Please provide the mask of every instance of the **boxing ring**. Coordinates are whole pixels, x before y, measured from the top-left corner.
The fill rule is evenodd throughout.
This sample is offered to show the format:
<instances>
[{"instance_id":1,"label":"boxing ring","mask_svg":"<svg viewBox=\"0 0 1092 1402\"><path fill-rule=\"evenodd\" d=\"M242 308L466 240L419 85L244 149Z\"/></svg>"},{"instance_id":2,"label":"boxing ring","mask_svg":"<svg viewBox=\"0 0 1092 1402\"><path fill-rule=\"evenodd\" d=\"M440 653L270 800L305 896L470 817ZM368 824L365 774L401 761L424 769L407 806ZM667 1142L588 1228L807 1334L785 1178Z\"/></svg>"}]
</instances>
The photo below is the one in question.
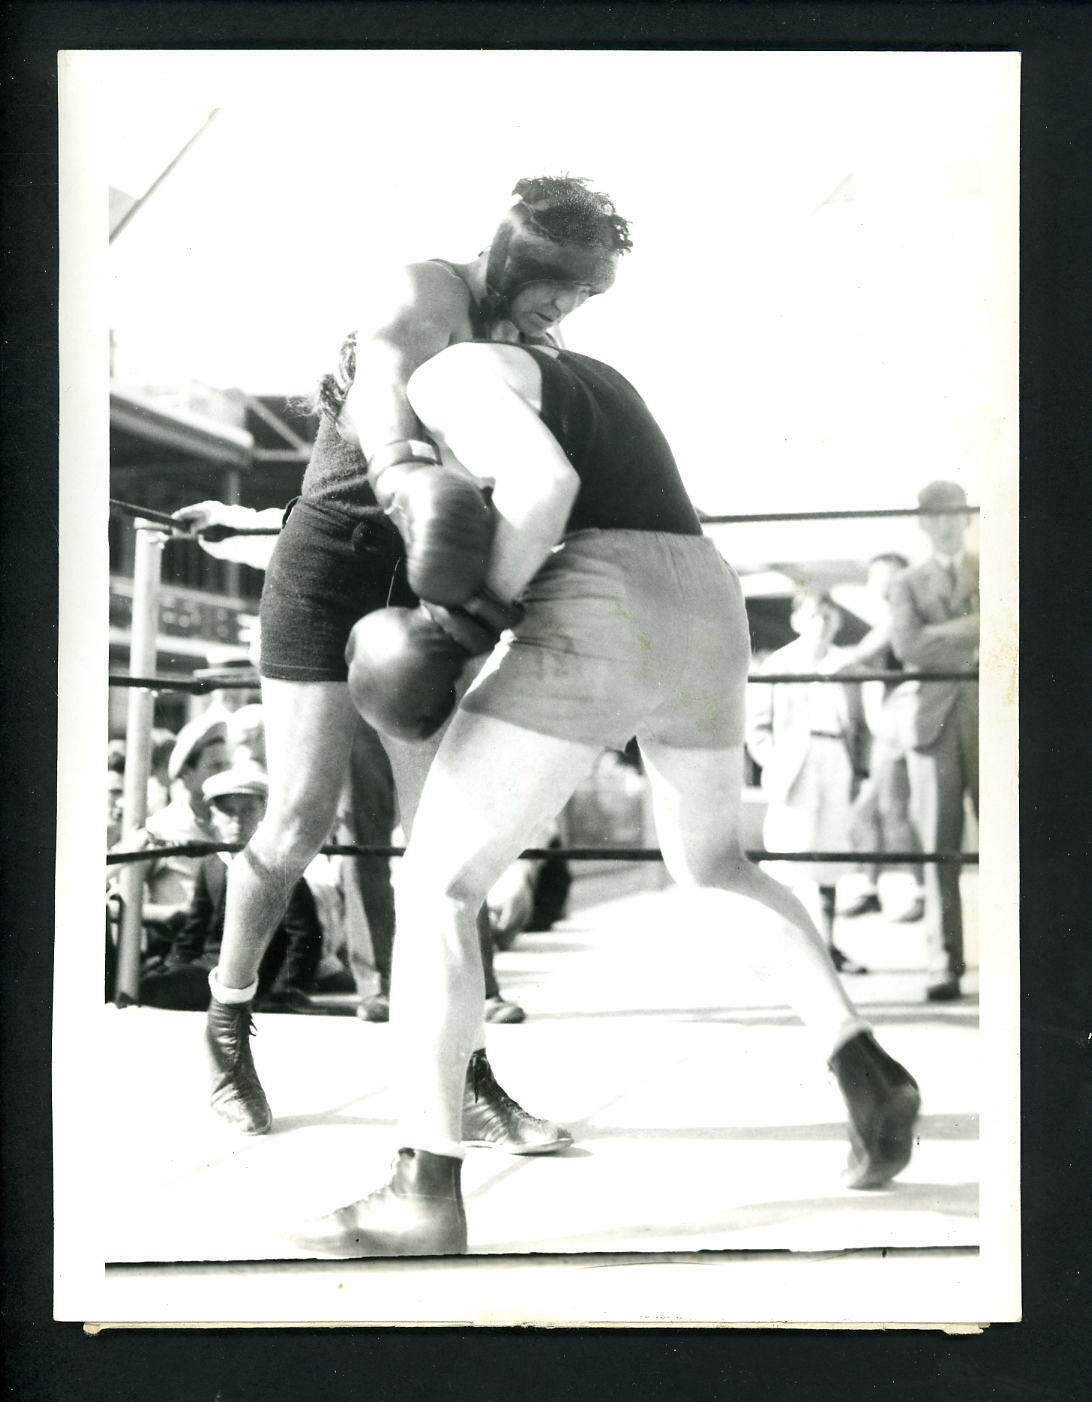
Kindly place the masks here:
<instances>
[{"instance_id":1,"label":"boxing ring","mask_svg":"<svg viewBox=\"0 0 1092 1402\"><path fill-rule=\"evenodd\" d=\"M473 1150L463 1171L473 1256L680 1253L788 1251L807 1253L930 1248L972 1253L978 1242L978 1106L980 1101L977 997L941 1007L920 1002L920 934L869 915L839 926L839 945L872 972L847 979L847 988L893 1055L913 1068L924 1098L915 1157L901 1178L879 1192L855 1193L838 1186L845 1149L844 1106L792 1014L773 1000L703 914L702 895L671 889L610 893L496 956L503 987L529 1014L525 1025L490 1027L490 1060L524 1103L572 1128L575 1144L560 1155L528 1160ZM105 1055L117 1088L102 1129L126 1168L110 1211L106 1260L124 1271L137 1263L266 1262L292 1259L275 1228L354 1197L385 1170L395 1120L388 1097L387 1028L351 1018L257 1013L256 1057L277 1118L272 1133L240 1142L208 1112L204 1097L201 1015L139 1007L142 861L234 849L211 842L109 853L107 863L120 869L123 902L114 1000L103 1008ZM156 676L156 628L160 562L167 531L189 536L170 516L112 502L134 521L137 537L130 670L109 683L128 690L125 828L144 822L154 701L159 692L203 693L253 681ZM749 851L752 860L960 864L972 954L976 922L977 852ZM858 671L847 674L753 674L751 685L976 680L978 673ZM659 863L655 847L573 847L525 852L526 857L564 856L569 862ZM919 515L916 509L705 518L707 524ZM369 1262L370 1279L395 1291L385 1306L398 1315L399 1263ZM402 847L330 845L329 855L399 855ZM356 1262L309 1264L325 1280L343 1280ZM441 1265L456 1274L475 1264L464 1260Z\"/></svg>"}]
</instances>

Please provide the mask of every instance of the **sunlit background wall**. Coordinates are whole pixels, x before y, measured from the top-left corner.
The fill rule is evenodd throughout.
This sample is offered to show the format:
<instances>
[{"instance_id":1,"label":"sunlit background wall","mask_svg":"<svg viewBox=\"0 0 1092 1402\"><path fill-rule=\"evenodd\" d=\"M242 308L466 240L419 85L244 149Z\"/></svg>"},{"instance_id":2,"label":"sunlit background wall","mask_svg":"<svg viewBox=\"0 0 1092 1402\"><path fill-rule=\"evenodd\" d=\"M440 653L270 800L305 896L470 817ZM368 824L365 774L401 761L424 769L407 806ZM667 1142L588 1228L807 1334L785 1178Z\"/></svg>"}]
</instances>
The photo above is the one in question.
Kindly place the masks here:
<instances>
[{"instance_id":1,"label":"sunlit background wall","mask_svg":"<svg viewBox=\"0 0 1092 1402\"><path fill-rule=\"evenodd\" d=\"M394 263L433 256L467 260L485 245L518 176L562 172L588 176L631 221L635 245L611 293L590 303L568 322L568 345L613 363L634 381L664 425L696 504L708 514L912 505L918 486L939 475L961 481L974 501L983 475L997 470L1013 427L1009 363L1013 310L1006 251L1012 240L1013 117L1003 72L983 54L606 53L542 52L118 53L83 55L86 100L116 211L139 198L215 110L203 132L109 247L114 380L153 392L194 383L258 395L302 395L324 370L376 283ZM921 553L914 523L717 529L724 553L746 568L865 557L876 548Z\"/></svg>"}]
</instances>

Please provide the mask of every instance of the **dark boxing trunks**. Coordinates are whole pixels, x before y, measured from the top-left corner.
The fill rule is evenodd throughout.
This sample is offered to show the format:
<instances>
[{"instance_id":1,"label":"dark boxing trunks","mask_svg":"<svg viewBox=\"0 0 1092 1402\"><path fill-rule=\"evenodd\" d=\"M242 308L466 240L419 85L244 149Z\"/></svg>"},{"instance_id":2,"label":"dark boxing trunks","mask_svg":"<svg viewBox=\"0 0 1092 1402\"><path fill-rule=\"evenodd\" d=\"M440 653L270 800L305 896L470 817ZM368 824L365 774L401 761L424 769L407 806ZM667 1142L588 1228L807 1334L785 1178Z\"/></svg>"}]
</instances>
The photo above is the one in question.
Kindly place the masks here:
<instances>
[{"instance_id":1,"label":"dark boxing trunks","mask_svg":"<svg viewBox=\"0 0 1092 1402\"><path fill-rule=\"evenodd\" d=\"M260 605L261 637L260 673L267 678L299 682L345 681L348 675L343 653L353 624L365 614L388 605L414 607L418 601L405 580L403 544L396 528L377 507L358 518L302 499L291 506L267 571Z\"/></svg>"}]
</instances>

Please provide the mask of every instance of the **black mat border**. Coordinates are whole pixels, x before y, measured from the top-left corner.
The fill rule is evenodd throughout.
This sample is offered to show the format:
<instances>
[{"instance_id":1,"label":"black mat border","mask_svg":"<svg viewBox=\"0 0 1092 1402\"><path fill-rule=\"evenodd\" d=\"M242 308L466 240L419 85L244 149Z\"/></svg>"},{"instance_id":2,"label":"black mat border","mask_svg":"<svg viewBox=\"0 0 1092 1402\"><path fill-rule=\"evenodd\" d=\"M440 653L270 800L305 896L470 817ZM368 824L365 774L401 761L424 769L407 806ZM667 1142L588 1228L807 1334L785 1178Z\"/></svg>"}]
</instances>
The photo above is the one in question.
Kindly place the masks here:
<instances>
[{"instance_id":1,"label":"black mat border","mask_svg":"<svg viewBox=\"0 0 1092 1402\"><path fill-rule=\"evenodd\" d=\"M1086 4L966 4L599 3L297 4L118 4L92 3L9 4L3 12L4 258L2 357L2 590L4 784L0 804L4 847L2 960L4 1329L8 1395L27 1402L160 1399L192 1402L315 1397L528 1399L575 1395L824 1399L891 1398L1077 1402L1088 1372L1085 1196L1092 1127L1088 1096L1089 884L1089 617L1089 328L1092 318L1087 270L1092 115L1088 105L1092 17ZM56 49L87 47L359 47L1020 49L1024 56L1022 275L1022 834L1025 1132L1025 1322L968 1339L912 1334L566 1330L159 1331L86 1337L77 1326L50 1322L49 1022L56 661Z\"/></svg>"}]
</instances>

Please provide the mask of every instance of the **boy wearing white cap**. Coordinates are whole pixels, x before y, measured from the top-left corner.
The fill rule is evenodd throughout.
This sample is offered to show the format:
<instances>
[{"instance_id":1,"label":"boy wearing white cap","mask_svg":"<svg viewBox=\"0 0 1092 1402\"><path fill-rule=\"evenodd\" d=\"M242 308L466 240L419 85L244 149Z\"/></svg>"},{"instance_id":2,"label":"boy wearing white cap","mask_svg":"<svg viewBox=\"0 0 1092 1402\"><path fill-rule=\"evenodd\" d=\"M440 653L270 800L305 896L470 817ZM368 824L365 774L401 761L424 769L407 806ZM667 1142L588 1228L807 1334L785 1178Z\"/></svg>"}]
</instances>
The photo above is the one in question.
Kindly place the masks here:
<instances>
[{"instance_id":1,"label":"boy wearing white cap","mask_svg":"<svg viewBox=\"0 0 1092 1402\"><path fill-rule=\"evenodd\" d=\"M208 972L216 966L223 934L227 875L234 854L222 851L198 860L193 896L178 938L160 970L143 978L140 1001L151 1006L204 1010L209 1002ZM285 993L305 988L312 981L321 951L322 936L314 900L305 882L299 881L290 894L285 916L276 930L259 970L259 993L264 996L276 988ZM245 846L264 815L269 783L263 770L250 763L215 773L203 783L203 796L210 810L213 834L218 841Z\"/></svg>"}]
</instances>

